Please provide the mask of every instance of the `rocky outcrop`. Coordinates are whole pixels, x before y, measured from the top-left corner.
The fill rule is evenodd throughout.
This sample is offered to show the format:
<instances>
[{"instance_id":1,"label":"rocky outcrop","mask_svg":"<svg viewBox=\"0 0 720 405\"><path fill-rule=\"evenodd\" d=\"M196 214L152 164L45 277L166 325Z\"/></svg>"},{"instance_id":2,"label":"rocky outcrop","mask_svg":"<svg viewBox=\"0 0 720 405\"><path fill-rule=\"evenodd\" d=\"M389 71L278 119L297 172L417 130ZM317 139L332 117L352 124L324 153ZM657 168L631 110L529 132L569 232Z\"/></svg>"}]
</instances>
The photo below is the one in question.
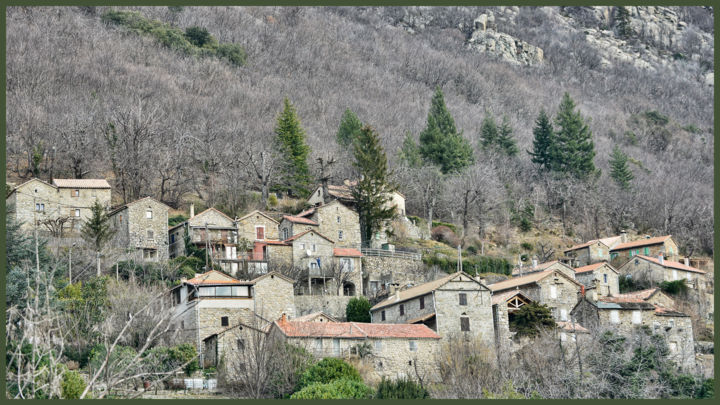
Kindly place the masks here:
<instances>
[{"instance_id":1,"label":"rocky outcrop","mask_svg":"<svg viewBox=\"0 0 720 405\"><path fill-rule=\"evenodd\" d=\"M475 50L495 56L503 60L516 64L533 65L542 63L543 59L543 51L542 49L504 33L498 32L494 13L488 12L480 15L474 22L473 31L467 42L468 47Z\"/></svg>"}]
</instances>

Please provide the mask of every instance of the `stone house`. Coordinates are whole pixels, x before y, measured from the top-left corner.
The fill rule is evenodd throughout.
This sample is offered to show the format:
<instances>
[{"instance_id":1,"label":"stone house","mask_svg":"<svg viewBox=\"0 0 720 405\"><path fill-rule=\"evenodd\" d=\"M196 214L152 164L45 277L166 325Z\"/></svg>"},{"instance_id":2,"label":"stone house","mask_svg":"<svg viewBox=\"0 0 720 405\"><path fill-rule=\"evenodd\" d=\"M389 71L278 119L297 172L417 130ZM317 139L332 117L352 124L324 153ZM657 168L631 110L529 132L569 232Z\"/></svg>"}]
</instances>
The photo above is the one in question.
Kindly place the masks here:
<instances>
[{"instance_id":1,"label":"stone house","mask_svg":"<svg viewBox=\"0 0 720 405\"><path fill-rule=\"evenodd\" d=\"M279 233L282 240L286 240L295 235L313 229L318 230L318 223L308 218L288 215L284 215L279 226Z\"/></svg>"},{"instance_id":2,"label":"stone house","mask_svg":"<svg viewBox=\"0 0 720 405\"><path fill-rule=\"evenodd\" d=\"M292 318L293 321L300 322L339 322L337 319L328 314L323 311L318 311L320 312L315 312L308 314Z\"/></svg>"},{"instance_id":3,"label":"stone house","mask_svg":"<svg viewBox=\"0 0 720 405\"><path fill-rule=\"evenodd\" d=\"M208 249L209 259L213 264L218 264L222 269L230 274L237 274L241 260L237 247L237 227L233 219L215 208L209 208L194 216L194 208L191 204L190 215L189 219L169 229L170 258L185 256L185 238L187 237L190 243L201 249Z\"/></svg>"},{"instance_id":4,"label":"stone house","mask_svg":"<svg viewBox=\"0 0 720 405\"><path fill-rule=\"evenodd\" d=\"M509 290L507 291L492 295L491 299L493 315L493 321L495 332L495 342L497 347L510 347L512 338L515 332L511 332L509 327L512 314L523 306L529 304L533 301L517 290Z\"/></svg>"},{"instance_id":5,"label":"stone house","mask_svg":"<svg viewBox=\"0 0 720 405\"><path fill-rule=\"evenodd\" d=\"M279 238L278 228L279 224L276 220L267 214L257 210L256 210L236 220L237 226L238 238L240 239L244 238L251 242L255 241L274 240L278 240Z\"/></svg>"},{"instance_id":6,"label":"stone house","mask_svg":"<svg viewBox=\"0 0 720 405\"><path fill-rule=\"evenodd\" d=\"M656 285L664 281L673 281L685 279L689 288L700 291L705 290L705 278L706 272L683 263L673 261L665 259L661 255L657 257L651 257L643 255L637 255L618 269L619 273L623 276L630 275L633 279L640 280L646 280Z\"/></svg>"},{"instance_id":7,"label":"stone house","mask_svg":"<svg viewBox=\"0 0 720 405\"><path fill-rule=\"evenodd\" d=\"M679 260L679 248L670 235L654 237L646 236L642 239L625 243L618 244L610 250L610 262L614 267L618 269L634 257L640 255L656 257L661 254L666 258L670 260Z\"/></svg>"},{"instance_id":8,"label":"stone house","mask_svg":"<svg viewBox=\"0 0 720 405\"><path fill-rule=\"evenodd\" d=\"M111 187L105 179L56 179L50 184L39 179L34 178L15 187L6 198L6 204L15 208L11 213L16 221L21 223L21 230L28 232L33 231L37 223L38 231L58 237L66 235L76 235L81 228L83 222L90 217L92 205L97 201L104 207L108 207L111 202Z\"/></svg>"},{"instance_id":9,"label":"stone house","mask_svg":"<svg viewBox=\"0 0 720 405\"><path fill-rule=\"evenodd\" d=\"M145 261L150 262L166 261L169 256L168 214L170 207L150 197L146 197L115 208L108 215L115 233L112 244L117 250L124 251L126 258L139 262Z\"/></svg>"},{"instance_id":10,"label":"stone house","mask_svg":"<svg viewBox=\"0 0 720 405\"><path fill-rule=\"evenodd\" d=\"M352 195L351 186L357 183L345 180L343 185L327 185L327 195L324 193L323 188L320 184L313 192L308 199L308 204L314 206L328 202L333 199L338 200L344 204L352 207L355 203L355 199ZM389 200L387 206L395 207L396 211L399 216L406 216L405 205L405 197L402 193L395 191L388 196Z\"/></svg>"},{"instance_id":11,"label":"stone house","mask_svg":"<svg viewBox=\"0 0 720 405\"><path fill-rule=\"evenodd\" d=\"M637 297L633 293L616 297L602 297L595 302L583 297L572 311L573 318L589 329L601 332L608 330L631 339L639 327L648 327L652 333L664 336L669 349L669 358L675 362L678 366L687 371L695 371L695 352L691 318L687 315L677 311L672 308L651 303L652 298Z\"/></svg>"},{"instance_id":12,"label":"stone house","mask_svg":"<svg viewBox=\"0 0 720 405\"><path fill-rule=\"evenodd\" d=\"M291 278L274 271L273 271L252 280L254 296L254 312L263 319L268 320L273 320L278 319L284 314L292 318L296 315L294 299L294 285L295 281Z\"/></svg>"},{"instance_id":13,"label":"stone house","mask_svg":"<svg viewBox=\"0 0 720 405\"><path fill-rule=\"evenodd\" d=\"M440 339L439 335L425 325L417 324L385 324L346 322L302 322L288 319L284 316L272 324L269 332L270 336L304 348L317 358L332 357L348 359L354 358L370 366L372 380L379 380L383 377L390 378L415 377L416 371L427 380L437 381L434 362Z\"/></svg>"},{"instance_id":14,"label":"stone house","mask_svg":"<svg viewBox=\"0 0 720 405\"><path fill-rule=\"evenodd\" d=\"M619 272L606 262L599 262L581 267L575 269L575 279L584 285L587 293L593 300L606 296L619 294Z\"/></svg>"},{"instance_id":15,"label":"stone house","mask_svg":"<svg viewBox=\"0 0 720 405\"><path fill-rule=\"evenodd\" d=\"M361 236L359 218L358 213L336 200L329 202L329 203L313 207L297 215L296 217L309 219L313 222L318 224L317 231L333 239L337 247L346 247L360 249L362 241Z\"/></svg>"},{"instance_id":16,"label":"stone house","mask_svg":"<svg viewBox=\"0 0 720 405\"><path fill-rule=\"evenodd\" d=\"M371 315L372 323L394 323L425 324L443 337L452 335L477 337L489 347L494 343L495 335L491 302L491 292L486 286L463 272L457 272L442 278L404 290L399 290L371 308Z\"/></svg>"},{"instance_id":17,"label":"stone house","mask_svg":"<svg viewBox=\"0 0 720 405\"><path fill-rule=\"evenodd\" d=\"M566 321L570 312L577 302L583 286L572 277L560 270L556 269L549 269L542 272L533 273L525 276L511 278L507 280L489 285L488 288L495 294L511 290L518 290L522 292L524 296L534 301L548 306L552 312L555 319L561 321Z\"/></svg>"},{"instance_id":18,"label":"stone house","mask_svg":"<svg viewBox=\"0 0 720 405\"><path fill-rule=\"evenodd\" d=\"M568 265L557 260L541 263L538 264L536 259L533 259L531 265L532 266L524 267L520 266L513 269L511 273L513 277L520 276L550 270L554 270L556 269L563 272L570 277L575 278L575 272L572 267Z\"/></svg>"},{"instance_id":19,"label":"stone house","mask_svg":"<svg viewBox=\"0 0 720 405\"><path fill-rule=\"evenodd\" d=\"M561 261L573 267L580 267L603 261L610 261L610 249L619 244L627 241L627 234L623 232L621 235L588 241L571 247L564 251L564 256Z\"/></svg>"}]
</instances>

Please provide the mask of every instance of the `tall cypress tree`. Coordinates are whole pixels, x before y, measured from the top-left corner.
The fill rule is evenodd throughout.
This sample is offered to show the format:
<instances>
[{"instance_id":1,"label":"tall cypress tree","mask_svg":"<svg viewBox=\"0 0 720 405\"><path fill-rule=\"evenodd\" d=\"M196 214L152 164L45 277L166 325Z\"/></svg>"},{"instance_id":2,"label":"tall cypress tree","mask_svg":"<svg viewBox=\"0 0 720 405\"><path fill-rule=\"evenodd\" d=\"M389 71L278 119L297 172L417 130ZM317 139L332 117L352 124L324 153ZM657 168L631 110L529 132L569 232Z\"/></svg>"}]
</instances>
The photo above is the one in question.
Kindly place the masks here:
<instances>
[{"instance_id":1,"label":"tall cypress tree","mask_svg":"<svg viewBox=\"0 0 720 405\"><path fill-rule=\"evenodd\" d=\"M500 127L498 131L498 137L497 142L499 147L503 151L509 156L513 156L517 155L518 151L515 141L512 135L513 130L510 124L508 117L504 114L503 119Z\"/></svg>"},{"instance_id":2,"label":"tall cypress tree","mask_svg":"<svg viewBox=\"0 0 720 405\"><path fill-rule=\"evenodd\" d=\"M399 160L409 167L413 168L422 166L422 157L420 153L420 150L411 133L408 131L406 131L402 146L399 155Z\"/></svg>"},{"instance_id":3,"label":"tall cypress tree","mask_svg":"<svg viewBox=\"0 0 720 405\"><path fill-rule=\"evenodd\" d=\"M482 149L486 149L497 143L498 137L498 129L494 118L491 113L486 113L486 114L482 121L480 131L480 145Z\"/></svg>"},{"instance_id":4,"label":"tall cypress tree","mask_svg":"<svg viewBox=\"0 0 720 405\"><path fill-rule=\"evenodd\" d=\"M346 148L352 145L354 139L358 134L362 128L362 123L354 112L347 108L342 116L336 137L337 143Z\"/></svg>"},{"instance_id":5,"label":"tall cypress tree","mask_svg":"<svg viewBox=\"0 0 720 405\"><path fill-rule=\"evenodd\" d=\"M635 33L631 26L630 21L630 14L627 8L623 6L618 6L616 12L615 21L618 35L622 38L626 39L630 37Z\"/></svg>"},{"instance_id":6,"label":"tall cypress tree","mask_svg":"<svg viewBox=\"0 0 720 405\"><path fill-rule=\"evenodd\" d=\"M542 168L547 170L552 169L553 160L554 136L552 123L549 118L544 109L541 110L535 122L535 126L533 129L534 140L533 138L533 151L528 153L532 156L531 160L534 164L538 164Z\"/></svg>"},{"instance_id":7,"label":"tall cypress tree","mask_svg":"<svg viewBox=\"0 0 720 405\"><path fill-rule=\"evenodd\" d=\"M466 139L457 130L453 119L445 104L442 92L438 86L433 96L425 128L420 135L420 153L425 161L439 166L443 173L459 172L474 162L472 148Z\"/></svg>"},{"instance_id":8,"label":"tall cypress tree","mask_svg":"<svg viewBox=\"0 0 720 405\"><path fill-rule=\"evenodd\" d=\"M294 107L286 97L283 102L284 106L283 110L278 117L275 129L276 139L275 137L276 148L279 152L282 158L281 168L282 172L281 179L281 189L290 194L296 196L305 197L309 193L308 189L311 181L307 159L310 150L309 146L305 143L305 133L302 127Z\"/></svg>"},{"instance_id":9,"label":"tall cypress tree","mask_svg":"<svg viewBox=\"0 0 720 405\"><path fill-rule=\"evenodd\" d=\"M627 163L628 161L628 156L620 150L620 148L616 145L613 149L609 163L611 170L610 176L616 183L620 187L625 190L629 190L631 182L634 178L634 176Z\"/></svg>"},{"instance_id":10,"label":"tall cypress tree","mask_svg":"<svg viewBox=\"0 0 720 405\"><path fill-rule=\"evenodd\" d=\"M563 97L555 120L556 128L556 141L553 156L554 163L553 168L558 171L575 176L580 179L586 179L597 171L593 161L595 154L591 131L579 111L575 111L575 104L566 91Z\"/></svg>"},{"instance_id":11,"label":"tall cypress tree","mask_svg":"<svg viewBox=\"0 0 720 405\"><path fill-rule=\"evenodd\" d=\"M359 180L351 191L356 203L356 207L359 215L363 245L367 246L375 232L383 228L387 222L395 216L395 207L387 204L390 198L389 193L395 189L388 181L389 174L386 155L380 143L378 134L370 127L365 125L353 142L353 149L355 160L353 166L357 169Z\"/></svg>"},{"instance_id":12,"label":"tall cypress tree","mask_svg":"<svg viewBox=\"0 0 720 405\"><path fill-rule=\"evenodd\" d=\"M90 208L91 212L91 216L83 223L81 230L81 236L92 246L96 253L97 264L96 275L101 276L100 259L100 255L105 245L111 240L115 233L111 227L110 220L103 206L96 200Z\"/></svg>"}]
</instances>

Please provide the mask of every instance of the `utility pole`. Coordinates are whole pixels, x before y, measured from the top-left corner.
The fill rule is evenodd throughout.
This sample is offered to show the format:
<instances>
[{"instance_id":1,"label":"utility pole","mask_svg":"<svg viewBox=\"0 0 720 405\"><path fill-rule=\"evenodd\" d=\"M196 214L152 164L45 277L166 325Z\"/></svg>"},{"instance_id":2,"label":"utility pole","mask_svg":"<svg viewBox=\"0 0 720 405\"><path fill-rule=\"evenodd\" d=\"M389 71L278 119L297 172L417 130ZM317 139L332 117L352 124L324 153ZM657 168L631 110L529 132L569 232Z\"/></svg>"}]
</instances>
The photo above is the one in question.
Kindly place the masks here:
<instances>
[{"instance_id":1,"label":"utility pole","mask_svg":"<svg viewBox=\"0 0 720 405\"><path fill-rule=\"evenodd\" d=\"M69 283L72 284L72 250L76 245L76 243L72 243L72 244L69 251Z\"/></svg>"},{"instance_id":2,"label":"utility pole","mask_svg":"<svg viewBox=\"0 0 720 405\"><path fill-rule=\"evenodd\" d=\"M205 241L206 249L205 257L206 261L205 268L206 272L209 271L208 264L209 244L209 239L208 224L206 221L205 226Z\"/></svg>"}]
</instances>

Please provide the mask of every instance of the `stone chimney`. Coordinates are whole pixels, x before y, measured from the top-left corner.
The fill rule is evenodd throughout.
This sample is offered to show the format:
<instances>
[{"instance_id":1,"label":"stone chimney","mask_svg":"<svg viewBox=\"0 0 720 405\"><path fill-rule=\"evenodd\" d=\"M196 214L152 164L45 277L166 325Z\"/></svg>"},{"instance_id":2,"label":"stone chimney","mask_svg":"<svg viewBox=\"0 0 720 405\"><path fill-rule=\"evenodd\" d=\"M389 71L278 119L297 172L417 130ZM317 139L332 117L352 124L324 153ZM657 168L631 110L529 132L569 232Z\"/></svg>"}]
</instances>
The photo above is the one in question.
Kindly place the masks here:
<instances>
[{"instance_id":1,"label":"stone chimney","mask_svg":"<svg viewBox=\"0 0 720 405\"><path fill-rule=\"evenodd\" d=\"M622 230L620 231L621 243L627 243L627 234L626 230Z\"/></svg>"},{"instance_id":2,"label":"stone chimney","mask_svg":"<svg viewBox=\"0 0 720 405\"><path fill-rule=\"evenodd\" d=\"M662 253L661 252L658 256L659 263L662 265L664 265L664 258Z\"/></svg>"},{"instance_id":3,"label":"stone chimney","mask_svg":"<svg viewBox=\"0 0 720 405\"><path fill-rule=\"evenodd\" d=\"M689 267L690 266L689 261L689 257L685 257L683 260L686 267L687 266Z\"/></svg>"},{"instance_id":4,"label":"stone chimney","mask_svg":"<svg viewBox=\"0 0 720 405\"><path fill-rule=\"evenodd\" d=\"M287 323L287 318L286 313L283 312L281 317L280 319L280 323Z\"/></svg>"},{"instance_id":5,"label":"stone chimney","mask_svg":"<svg viewBox=\"0 0 720 405\"><path fill-rule=\"evenodd\" d=\"M194 203L191 203L190 206L190 218L193 218L195 215L194 207Z\"/></svg>"}]
</instances>

